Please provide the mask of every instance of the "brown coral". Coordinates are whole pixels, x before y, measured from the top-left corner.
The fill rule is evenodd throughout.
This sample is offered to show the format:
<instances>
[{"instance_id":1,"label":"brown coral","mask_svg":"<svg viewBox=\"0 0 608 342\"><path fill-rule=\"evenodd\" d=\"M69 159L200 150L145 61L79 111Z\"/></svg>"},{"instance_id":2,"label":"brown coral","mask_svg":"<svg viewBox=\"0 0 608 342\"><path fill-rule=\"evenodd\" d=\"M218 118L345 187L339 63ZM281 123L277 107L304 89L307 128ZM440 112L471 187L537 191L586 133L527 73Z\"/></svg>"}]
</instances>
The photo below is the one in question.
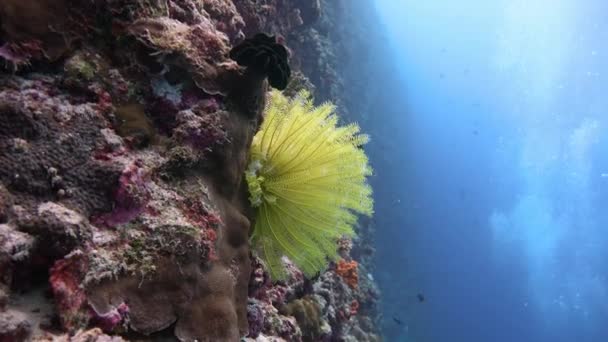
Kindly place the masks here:
<instances>
[{"instance_id":1,"label":"brown coral","mask_svg":"<svg viewBox=\"0 0 608 342\"><path fill-rule=\"evenodd\" d=\"M358 284L358 263L355 261L348 261L341 259L336 265L336 273L341 276L344 281L352 288L357 288Z\"/></svg>"},{"instance_id":2,"label":"brown coral","mask_svg":"<svg viewBox=\"0 0 608 342\"><path fill-rule=\"evenodd\" d=\"M115 162L100 162L91 158L91 149L104 145L104 138L100 130L108 126L108 121L94 102L74 103L70 101L69 96L61 95L61 89L53 78L42 76L32 76L27 78L13 77L0 77L0 169L0 180L27 211L35 210L37 201L58 200L63 205L82 214L86 217L95 212L108 210L111 206L109 192L117 183L121 167Z\"/></svg>"},{"instance_id":3,"label":"brown coral","mask_svg":"<svg viewBox=\"0 0 608 342\"><path fill-rule=\"evenodd\" d=\"M312 296L307 296L300 299L296 299L288 304L283 308L282 313L286 315L295 317L302 331L302 336L304 341L316 341L320 340L321 334L322 316L321 309Z\"/></svg>"}]
</instances>

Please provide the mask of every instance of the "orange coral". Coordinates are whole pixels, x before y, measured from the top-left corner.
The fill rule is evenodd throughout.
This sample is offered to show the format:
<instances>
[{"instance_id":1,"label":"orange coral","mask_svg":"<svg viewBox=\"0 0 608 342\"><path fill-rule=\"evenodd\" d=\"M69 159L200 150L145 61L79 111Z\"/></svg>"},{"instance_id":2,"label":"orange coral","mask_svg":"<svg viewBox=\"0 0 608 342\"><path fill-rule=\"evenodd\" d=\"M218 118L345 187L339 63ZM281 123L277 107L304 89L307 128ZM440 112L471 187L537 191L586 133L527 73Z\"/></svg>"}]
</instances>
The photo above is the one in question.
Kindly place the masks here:
<instances>
[{"instance_id":1,"label":"orange coral","mask_svg":"<svg viewBox=\"0 0 608 342\"><path fill-rule=\"evenodd\" d=\"M352 288L357 288L358 284L358 263L355 261L348 261L341 259L336 266L336 273L341 276L348 285Z\"/></svg>"}]
</instances>

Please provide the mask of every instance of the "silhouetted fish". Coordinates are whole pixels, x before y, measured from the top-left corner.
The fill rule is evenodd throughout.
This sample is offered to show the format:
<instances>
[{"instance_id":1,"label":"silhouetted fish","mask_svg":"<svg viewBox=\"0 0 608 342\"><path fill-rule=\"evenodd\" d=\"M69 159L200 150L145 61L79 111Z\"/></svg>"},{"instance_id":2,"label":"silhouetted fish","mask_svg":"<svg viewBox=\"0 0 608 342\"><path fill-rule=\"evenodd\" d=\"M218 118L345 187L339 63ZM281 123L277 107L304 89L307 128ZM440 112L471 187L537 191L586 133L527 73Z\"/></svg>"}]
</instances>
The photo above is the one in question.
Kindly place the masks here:
<instances>
[{"instance_id":1,"label":"silhouetted fish","mask_svg":"<svg viewBox=\"0 0 608 342\"><path fill-rule=\"evenodd\" d=\"M275 36L269 36L263 33L257 33L254 37L246 39L230 51L230 58L234 60L240 65L251 69L263 75L267 76L271 86L282 91L286 86L291 75L291 71L288 62L288 56L287 49L282 45L277 43Z\"/></svg>"},{"instance_id":2,"label":"silhouetted fish","mask_svg":"<svg viewBox=\"0 0 608 342\"><path fill-rule=\"evenodd\" d=\"M403 325L403 322L397 318L396 317L392 317L395 322L400 325Z\"/></svg>"},{"instance_id":3,"label":"silhouetted fish","mask_svg":"<svg viewBox=\"0 0 608 342\"><path fill-rule=\"evenodd\" d=\"M425 298L423 294L419 293L418 295L417 293L417 297L419 301L420 302L424 302L425 300Z\"/></svg>"}]
</instances>

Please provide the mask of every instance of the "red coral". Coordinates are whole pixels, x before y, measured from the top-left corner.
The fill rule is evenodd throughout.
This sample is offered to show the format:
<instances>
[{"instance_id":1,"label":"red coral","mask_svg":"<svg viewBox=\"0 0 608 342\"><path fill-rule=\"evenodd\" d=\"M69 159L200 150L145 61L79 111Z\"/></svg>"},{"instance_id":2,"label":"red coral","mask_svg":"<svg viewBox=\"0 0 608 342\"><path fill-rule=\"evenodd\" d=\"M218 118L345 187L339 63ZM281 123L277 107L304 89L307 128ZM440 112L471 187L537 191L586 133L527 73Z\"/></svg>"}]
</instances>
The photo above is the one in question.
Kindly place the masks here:
<instances>
[{"instance_id":1,"label":"red coral","mask_svg":"<svg viewBox=\"0 0 608 342\"><path fill-rule=\"evenodd\" d=\"M208 260L215 261L218 257L215 248L215 243L217 239L217 230L222 221L218 215L206 208L200 200L187 198L184 203L182 210L188 219L195 225L201 228L201 243L207 252Z\"/></svg>"},{"instance_id":2,"label":"red coral","mask_svg":"<svg viewBox=\"0 0 608 342\"><path fill-rule=\"evenodd\" d=\"M210 241L216 241L217 239L217 233L212 229L206 229L204 232L205 238Z\"/></svg>"},{"instance_id":3,"label":"red coral","mask_svg":"<svg viewBox=\"0 0 608 342\"><path fill-rule=\"evenodd\" d=\"M111 112L112 108L112 98L110 94L105 90L101 89L98 87L93 87L92 91L97 94L98 98L97 106L98 110L104 113L108 113Z\"/></svg>"},{"instance_id":4,"label":"red coral","mask_svg":"<svg viewBox=\"0 0 608 342\"><path fill-rule=\"evenodd\" d=\"M194 224L204 229L208 228L212 228L216 229L221 224L221 220L219 216L208 209L203 205L202 201L198 200L199 199L186 198L183 205L182 209L187 218Z\"/></svg>"},{"instance_id":5,"label":"red coral","mask_svg":"<svg viewBox=\"0 0 608 342\"><path fill-rule=\"evenodd\" d=\"M350 306L350 315L353 316L357 314L359 309L360 304L359 303L357 300L353 300Z\"/></svg>"},{"instance_id":6,"label":"red coral","mask_svg":"<svg viewBox=\"0 0 608 342\"><path fill-rule=\"evenodd\" d=\"M217 235L216 231L210 228L204 230L204 237L202 243L206 248L208 251L208 257L210 261L216 261L218 260L218 256L216 252L215 245L215 243L217 239Z\"/></svg>"},{"instance_id":7,"label":"red coral","mask_svg":"<svg viewBox=\"0 0 608 342\"><path fill-rule=\"evenodd\" d=\"M358 263L355 261L348 261L341 259L336 266L336 273L341 276L346 283L352 288L357 288L358 284Z\"/></svg>"},{"instance_id":8,"label":"red coral","mask_svg":"<svg viewBox=\"0 0 608 342\"><path fill-rule=\"evenodd\" d=\"M56 261L50 272L50 279L49 279L55 302L64 330L73 331L87 325L90 316L85 309L86 303L86 296L84 290L80 285L86 272L87 266L86 256L82 252L78 250L67 256L63 259Z\"/></svg>"}]
</instances>

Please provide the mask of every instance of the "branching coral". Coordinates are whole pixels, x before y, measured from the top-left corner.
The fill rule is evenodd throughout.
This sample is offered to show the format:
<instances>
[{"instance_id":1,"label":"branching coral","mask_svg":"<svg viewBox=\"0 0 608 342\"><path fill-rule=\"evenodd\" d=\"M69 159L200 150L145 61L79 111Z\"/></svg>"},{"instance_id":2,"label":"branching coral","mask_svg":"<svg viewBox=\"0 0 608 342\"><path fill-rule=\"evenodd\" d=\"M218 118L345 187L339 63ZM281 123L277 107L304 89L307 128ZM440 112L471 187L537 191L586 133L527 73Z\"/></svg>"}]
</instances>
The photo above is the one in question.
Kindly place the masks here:
<instances>
[{"instance_id":1,"label":"branching coral","mask_svg":"<svg viewBox=\"0 0 608 342\"><path fill-rule=\"evenodd\" d=\"M246 175L250 192L250 201L258 211L252 242L266 263L274 280L285 278L286 274L281 258L286 255L309 277L326 267L327 259L335 259L337 255L336 247L337 240L344 235L350 236L354 234L352 226L356 221L356 213L371 215L373 210L372 190L365 180L372 172L365 154L360 147L368 141L368 136L359 133L359 127L355 124L337 127L338 118L334 113L334 106L328 103L315 107L307 92L302 92L290 101L277 90L271 93L264 123L252 143L251 160Z\"/></svg>"}]
</instances>

